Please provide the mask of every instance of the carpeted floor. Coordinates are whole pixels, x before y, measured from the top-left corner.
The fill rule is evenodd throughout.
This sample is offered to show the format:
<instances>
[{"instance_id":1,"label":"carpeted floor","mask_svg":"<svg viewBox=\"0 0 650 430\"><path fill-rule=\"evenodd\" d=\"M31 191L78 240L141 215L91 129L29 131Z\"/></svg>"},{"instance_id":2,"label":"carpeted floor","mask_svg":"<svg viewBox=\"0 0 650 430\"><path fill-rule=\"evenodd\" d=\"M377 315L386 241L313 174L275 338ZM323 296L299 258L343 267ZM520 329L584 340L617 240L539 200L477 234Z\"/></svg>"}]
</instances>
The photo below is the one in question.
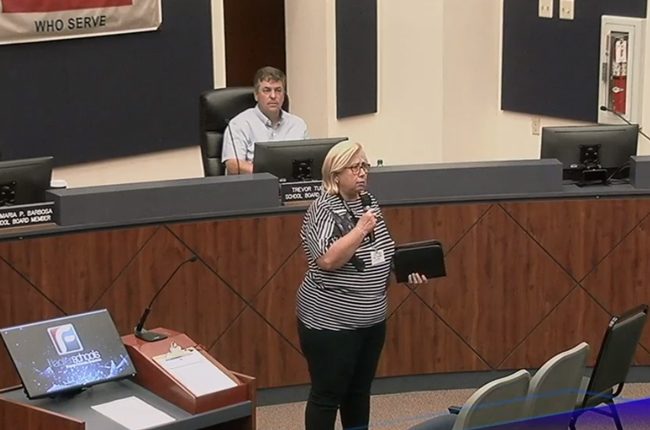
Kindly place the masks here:
<instances>
[{"instance_id":1,"label":"carpeted floor","mask_svg":"<svg viewBox=\"0 0 650 430\"><path fill-rule=\"evenodd\" d=\"M404 430L415 424L438 414L446 413L447 405L462 405L466 399L470 396L474 389L427 391L372 396L371 429L384 430ZM292 403L270 406L257 407L257 430L296 430L303 429L303 418L305 402ZM627 384L620 397L621 401L650 398L650 383L639 383L637 384ZM615 429L611 420L596 414L586 414L584 423L579 422L578 430L584 429L595 430L611 430ZM627 417L622 414L622 419L625 430L645 430L650 429L650 421L631 416ZM587 415L596 415L588 418ZM338 424L337 429L342 428Z\"/></svg>"}]
</instances>

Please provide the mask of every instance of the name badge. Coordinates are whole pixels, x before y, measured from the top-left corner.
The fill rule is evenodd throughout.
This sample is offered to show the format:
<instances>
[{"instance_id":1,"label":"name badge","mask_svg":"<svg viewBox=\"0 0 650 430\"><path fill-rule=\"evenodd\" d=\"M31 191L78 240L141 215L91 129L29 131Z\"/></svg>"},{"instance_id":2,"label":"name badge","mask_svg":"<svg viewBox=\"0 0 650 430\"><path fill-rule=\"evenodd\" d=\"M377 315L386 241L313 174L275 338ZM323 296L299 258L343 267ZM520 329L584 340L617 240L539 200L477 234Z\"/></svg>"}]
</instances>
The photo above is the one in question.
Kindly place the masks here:
<instances>
[{"instance_id":1,"label":"name badge","mask_svg":"<svg viewBox=\"0 0 650 430\"><path fill-rule=\"evenodd\" d=\"M371 266L373 266L384 263L385 262L385 258L384 251L382 250L374 250L370 252L371 260Z\"/></svg>"}]
</instances>

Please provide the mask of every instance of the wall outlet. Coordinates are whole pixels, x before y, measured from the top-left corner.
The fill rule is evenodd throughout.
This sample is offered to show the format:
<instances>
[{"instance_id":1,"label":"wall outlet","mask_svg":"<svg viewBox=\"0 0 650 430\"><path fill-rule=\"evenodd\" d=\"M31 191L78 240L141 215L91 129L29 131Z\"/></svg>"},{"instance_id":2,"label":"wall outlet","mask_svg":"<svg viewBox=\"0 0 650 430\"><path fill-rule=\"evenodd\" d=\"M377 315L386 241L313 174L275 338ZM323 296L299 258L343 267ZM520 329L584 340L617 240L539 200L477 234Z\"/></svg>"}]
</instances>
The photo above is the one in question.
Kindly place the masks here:
<instances>
[{"instance_id":1,"label":"wall outlet","mask_svg":"<svg viewBox=\"0 0 650 430\"><path fill-rule=\"evenodd\" d=\"M541 118L539 117L531 117L531 129L532 135L540 135L541 129Z\"/></svg>"},{"instance_id":2,"label":"wall outlet","mask_svg":"<svg viewBox=\"0 0 650 430\"><path fill-rule=\"evenodd\" d=\"M541 18L552 18L553 16L553 0L539 0L538 7L538 16Z\"/></svg>"},{"instance_id":3,"label":"wall outlet","mask_svg":"<svg viewBox=\"0 0 650 430\"><path fill-rule=\"evenodd\" d=\"M574 20L574 12L575 4L574 0L560 0L560 10L559 15L560 19L567 20Z\"/></svg>"}]
</instances>

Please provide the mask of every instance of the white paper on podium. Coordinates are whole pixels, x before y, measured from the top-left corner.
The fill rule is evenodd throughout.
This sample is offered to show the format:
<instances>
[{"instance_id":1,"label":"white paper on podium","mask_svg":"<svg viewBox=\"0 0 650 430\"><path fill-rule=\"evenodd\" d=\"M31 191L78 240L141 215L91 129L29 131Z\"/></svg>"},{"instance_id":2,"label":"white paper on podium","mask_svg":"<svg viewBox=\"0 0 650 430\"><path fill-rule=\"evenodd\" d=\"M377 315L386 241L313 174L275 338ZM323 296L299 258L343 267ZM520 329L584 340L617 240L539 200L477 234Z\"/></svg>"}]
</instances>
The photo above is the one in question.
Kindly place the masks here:
<instances>
[{"instance_id":1,"label":"white paper on podium","mask_svg":"<svg viewBox=\"0 0 650 430\"><path fill-rule=\"evenodd\" d=\"M167 358L163 355L155 358L158 363L194 395L199 396L219 391L237 386L235 382L218 367L210 361L199 351L194 348L188 348L183 355L172 358Z\"/></svg>"},{"instance_id":2,"label":"white paper on podium","mask_svg":"<svg viewBox=\"0 0 650 430\"><path fill-rule=\"evenodd\" d=\"M125 398L93 406L91 408L130 430L137 430L149 428L171 422L175 421L174 418L138 398L134 396L130 396Z\"/></svg>"}]
</instances>

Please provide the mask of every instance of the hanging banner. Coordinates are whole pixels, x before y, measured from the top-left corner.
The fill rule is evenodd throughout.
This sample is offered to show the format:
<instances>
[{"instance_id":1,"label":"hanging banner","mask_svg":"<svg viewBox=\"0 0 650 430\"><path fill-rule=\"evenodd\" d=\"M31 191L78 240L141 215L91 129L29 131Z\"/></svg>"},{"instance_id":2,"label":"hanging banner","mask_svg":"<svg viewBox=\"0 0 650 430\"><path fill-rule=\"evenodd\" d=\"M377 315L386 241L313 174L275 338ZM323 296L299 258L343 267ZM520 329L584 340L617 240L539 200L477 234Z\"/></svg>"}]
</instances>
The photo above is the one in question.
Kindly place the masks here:
<instances>
[{"instance_id":1,"label":"hanging banner","mask_svg":"<svg viewBox=\"0 0 650 430\"><path fill-rule=\"evenodd\" d=\"M98 36L133 32L152 31L157 29L162 22L161 0L0 0L0 45L5 44L22 43L71 38Z\"/></svg>"}]
</instances>

